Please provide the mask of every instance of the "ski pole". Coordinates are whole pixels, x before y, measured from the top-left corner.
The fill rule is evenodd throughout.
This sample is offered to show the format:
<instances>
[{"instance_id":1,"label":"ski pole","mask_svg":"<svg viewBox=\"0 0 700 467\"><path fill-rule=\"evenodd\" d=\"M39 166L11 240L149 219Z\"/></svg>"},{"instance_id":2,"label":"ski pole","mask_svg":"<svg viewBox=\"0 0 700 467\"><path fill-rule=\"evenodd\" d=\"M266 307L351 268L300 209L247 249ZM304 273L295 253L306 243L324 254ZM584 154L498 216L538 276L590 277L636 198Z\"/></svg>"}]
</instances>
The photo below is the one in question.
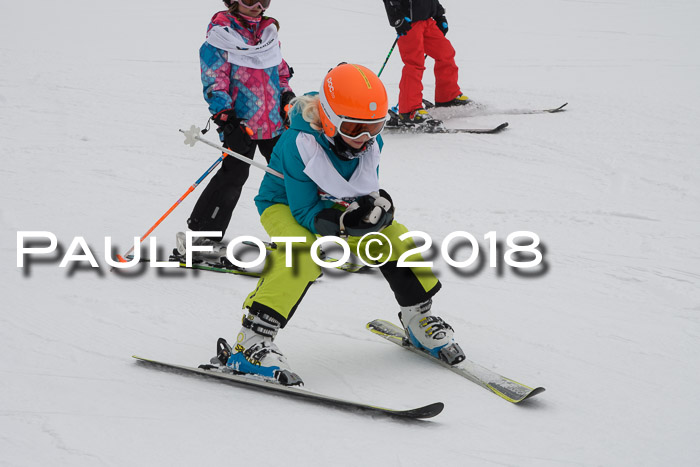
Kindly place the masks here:
<instances>
[{"instance_id":1,"label":"ski pole","mask_svg":"<svg viewBox=\"0 0 700 467\"><path fill-rule=\"evenodd\" d=\"M184 143L192 147L198 141L202 142L223 152L223 153L188 189L157 221L140 239L141 244L182 201L223 161L223 159L229 155L244 162L261 169L281 179L285 179L283 174L260 163L239 154L199 136L201 129L192 124L189 130L178 130L186 136ZM126 257L134 251L135 246L132 246L128 252L123 255L117 255L117 259L123 263L127 262ZM349 203L341 199L328 196L323 199L327 199L347 207Z\"/></svg>"},{"instance_id":2,"label":"ski pole","mask_svg":"<svg viewBox=\"0 0 700 467\"><path fill-rule=\"evenodd\" d=\"M199 141L215 148L243 162L259 168L280 178L284 178L282 174L266 166L266 165L243 156L208 140L199 136L201 129L192 124L189 130L178 130L184 134L186 138L184 143L192 147Z\"/></svg>"},{"instance_id":3,"label":"ski pole","mask_svg":"<svg viewBox=\"0 0 700 467\"><path fill-rule=\"evenodd\" d=\"M230 155L234 157L249 163L253 163L253 161L225 148L218 147L196 135L201 130L193 125L188 131L178 130L186 136L185 144L194 145L193 137L208 144L213 145L224 152L187 190L157 221L146 233L141 236L140 243L142 243L183 200L192 192L196 189L199 184L222 162L224 158ZM119 262L127 262L125 257L132 253L135 247L133 245L128 252L123 255L116 255ZM248 130L250 135L251 130Z\"/></svg>"},{"instance_id":4,"label":"ski pole","mask_svg":"<svg viewBox=\"0 0 700 467\"><path fill-rule=\"evenodd\" d=\"M283 180L285 175L265 165L248 158L242 156L225 148L223 148L208 140L199 136L200 130L197 126L192 125L188 131L180 130L186 137L185 144L192 146L198 141L202 142L226 153L244 162L259 168ZM342 199L334 197L326 193L319 193L322 199L332 201L343 206L348 207L350 203Z\"/></svg>"},{"instance_id":5,"label":"ski pole","mask_svg":"<svg viewBox=\"0 0 700 467\"><path fill-rule=\"evenodd\" d=\"M380 70L376 76L380 77L389 59L392 54L395 47L400 36L398 34L383 64Z\"/></svg>"},{"instance_id":6,"label":"ski pole","mask_svg":"<svg viewBox=\"0 0 700 467\"><path fill-rule=\"evenodd\" d=\"M242 156L225 148L222 148L214 143L199 136L200 130L197 126L192 125L190 129L186 131L180 130L186 137L185 143L193 147L197 140L222 151L244 162L257 167L283 180L285 175L265 165ZM326 192L318 192L321 199L331 201L347 208L352 204L343 199L334 197Z\"/></svg>"}]
</instances>

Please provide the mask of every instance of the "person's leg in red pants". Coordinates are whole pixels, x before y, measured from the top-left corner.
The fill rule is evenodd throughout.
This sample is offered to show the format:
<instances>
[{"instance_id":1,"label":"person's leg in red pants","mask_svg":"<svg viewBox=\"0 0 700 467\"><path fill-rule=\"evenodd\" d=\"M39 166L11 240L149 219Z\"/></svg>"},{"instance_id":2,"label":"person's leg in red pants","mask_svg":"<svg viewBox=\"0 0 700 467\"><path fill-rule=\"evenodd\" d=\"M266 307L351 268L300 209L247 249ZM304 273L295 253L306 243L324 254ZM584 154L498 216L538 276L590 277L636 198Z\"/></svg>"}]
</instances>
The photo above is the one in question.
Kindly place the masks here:
<instances>
[{"instance_id":1,"label":"person's leg in red pants","mask_svg":"<svg viewBox=\"0 0 700 467\"><path fill-rule=\"evenodd\" d=\"M402 76L399 85L399 113L408 113L423 107L422 100L422 92L423 90L422 79L425 68L424 34L427 21L417 21L407 33L398 39L398 47L404 66L402 72Z\"/></svg>"},{"instance_id":2,"label":"person's leg in red pants","mask_svg":"<svg viewBox=\"0 0 700 467\"><path fill-rule=\"evenodd\" d=\"M421 53L425 52L435 60L434 70L435 78L435 103L441 103L449 102L462 94L458 82L458 68L455 62L455 51L449 40L442 33L432 18L419 23L425 23L423 27L423 47Z\"/></svg>"}]
</instances>

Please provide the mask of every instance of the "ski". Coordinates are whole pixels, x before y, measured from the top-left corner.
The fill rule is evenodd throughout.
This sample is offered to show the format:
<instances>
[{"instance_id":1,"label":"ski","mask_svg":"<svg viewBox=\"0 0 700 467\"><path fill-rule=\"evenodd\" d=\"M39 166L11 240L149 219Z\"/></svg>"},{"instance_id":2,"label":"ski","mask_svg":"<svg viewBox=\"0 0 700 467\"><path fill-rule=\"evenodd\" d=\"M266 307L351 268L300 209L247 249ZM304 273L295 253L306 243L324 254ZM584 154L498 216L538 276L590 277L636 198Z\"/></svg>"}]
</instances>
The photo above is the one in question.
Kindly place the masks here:
<instances>
[{"instance_id":1,"label":"ski","mask_svg":"<svg viewBox=\"0 0 700 467\"><path fill-rule=\"evenodd\" d=\"M521 115L522 114L526 114L547 113L556 113L566 111L565 107L568 105L568 102L563 104L558 107L548 109L534 110L520 110Z\"/></svg>"},{"instance_id":2,"label":"ski","mask_svg":"<svg viewBox=\"0 0 700 467\"><path fill-rule=\"evenodd\" d=\"M502 123L494 127L488 128L448 128L440 121L429 121L426 123L418 125L412 124L403 124L399 123L399 117L397 108L393 108L388 111L389 118L384 128L384 132L389 133L397 133L401 134L412 133L428 133L432 134L441 133L453 133L493 134L498 133L508 127L508 122Z\"/></svg>"},{"instance_id":3,"label":"ski","mask_svg":"<svg viewBox=\"0 0 700 467\"><path fill-rule=\"evenodd\" d=\"M260 271L254 271L233 265L227 259L223 258L219 263L206 261L192 262L192 266L188 267L184 258L179 255L170 255L170 261L179 262L180 268L200 270L231 274L240 275L259 278L262 275Z\"/></svg>"},{"instance_id":4,"label":"ski","mask_svg":"<svg viewBox=\"0 0 700 467\"><path fill-rule=\"evenodd\" d=\"M453 115L452 117L460 116L464 117L482 115L495 115L499 114L506 115L519 115L532 114L557 113L566 111L565 107L569 104L567 102L557 107L538 109L519 109L515 108L511 109L504 109L490 108L489 106L471 101L464 106L458 107L445 107L441 108L437 107L431 102L423 99L423 102L425 109L434 109L439 112L442 109L456 109L477 110L476 113L465 115ZM449 115L444 118L451 118Z\"/></svg>"},{"instance_id":5,"label":"ski","mask_svg":"<svg viewBox=\"0 0 700 467\"><path fill-rule=\"evenodd\" d=\"M392 134L394 133L403 134L425 134L441 134L445 133L450 134L460 133L483 134L495 134L500 132L509 126L508 122L504 122L494 127L488 128L447 128L441 125L429 126L431 125L421 125L411 126L405 125L401 126L386 126L384 132Z\"/></svg>"},{"instance_id":6,"label":"ski","mask_svg":"<svg viewBox=\"0 0 700 467\"><path fill-rule=\"evenodd\" d=\"M169 258L169 262L177 262L180 268L189 269L209 271L220 273L224 273L254 277L261 277L261 272L257 271L248 270L244 268L233 265L224 258L219 262L207 261L202 260L198 261L193 260L192 265L188 267L184 256L179 255L179 254L175 248ZM150 258L142 258L138 262L150 262ZM129 261L133 260L133 255L129 255L125 257Z\"/></svg>"},{"instance_id":7,"label":"ski","mask_svg":"<svg viewBox=\"0 0 700 467\"><path fill-rule=\"evenodd\" d=\"M484 115L519 115L536 114L553 113L557 113L566 111L565 107L569 104L565 103L558 107L546 109L485 109Z\"/></svg>"},{"instance_id":8,"label":"ski","mask_svg":"<svg viewBox=\"0 0 700 467\"><path fill-rule=\"evenodd\" d=\"M216 379L233 384L282 394L314 402L344 409L357 410L367 413L380 414L409 419L424 419L433 417L441 413L445 405L441 402L437 402L420 407L409 409L392 409L359 402L352 401L312 392L296 387L282 385L278 383L243 375L231 373L226 373L199 368L161 362L133 355L133 357L139 362L148 366L174 370L183 373L190 373Z\"/></svg>"},{"instance_id":9,"label":"ski","mask_svg":"<svg viewBox=\"0 0 700 467\"><path fill-rule=\"evenodd\" d=\"M233 264L226 258L222 257L219 262L203 260L193 260L192 265L187 267L185 256L180 255L175 248L169 257L169 261L179 263L179 268L208 271L260 278L262 274L261 271L256 271L237 266ZM347 262L339 266L336 266L336 269L351 273L357 273L369 271L371 268L364 264L359 264ZM320 259L328 263L332 263L338 260L334 258L325 256ZM141 263L149 263L151 259L142 257L139 261ZM127 255L125 258L129 261L133 260L133 255Z\"/></svg>"},{"instance_id":10,"label":"ski","mask_svg":"<svg viewBox=\"0 0 700 467\"><path fill-rule=\"evenodd\" d=\"M492 392L510 402L517 404L546 390L542 387L532 388L500 375L469 360L465 360L455 365L450 365L433 357L428 353L413 346L407 338L404 329L390 322L378 319L367 324L367 329L389 341L406 349L414 352L438 363L465 378Z\"/></svg>"}]
</instances>

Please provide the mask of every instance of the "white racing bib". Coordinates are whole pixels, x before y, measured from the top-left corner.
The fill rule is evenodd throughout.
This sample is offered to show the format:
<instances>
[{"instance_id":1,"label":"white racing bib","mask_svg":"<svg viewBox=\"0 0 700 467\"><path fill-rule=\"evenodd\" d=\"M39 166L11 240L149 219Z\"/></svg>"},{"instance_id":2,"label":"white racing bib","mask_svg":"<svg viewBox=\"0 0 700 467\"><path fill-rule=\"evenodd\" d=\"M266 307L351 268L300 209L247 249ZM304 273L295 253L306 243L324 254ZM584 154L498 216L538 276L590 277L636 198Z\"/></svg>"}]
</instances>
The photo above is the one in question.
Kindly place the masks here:
<instances>
[{"instance_id":1,"label":"white racing bib","mask_svg":"<svg viewBox=\"0 0 700 467\"><path fill-rule=\"evenodd\" d=\"M377 171L380 158L379 145L375 143L368 153L359 158L359 164L349 180L345 180L336 170L323 148L318 144L313 135L306 133L299 133L296 139L296 144L305 166L304 173L308 176L325 192L336 198L352 198L365 195L379 190L379 183Z\"/></svg>"},{"instance_id":2,"label":"white racing bib","mask_svg":"<svg viewBox=\"0 0 700 467\"><path fill-rule=\"evenodd\" d=\"M282 56L279 42L277 29L274 24L271 24L263 30L262 37L260 44L254 45L247 44L240 35L233 30L233 28L226 26L214 26L208 31L206 42L215 47L228 52L228 62L237 65L255 69L264 69L277 66L282 62Z\"/></svg>"}]
</instances>

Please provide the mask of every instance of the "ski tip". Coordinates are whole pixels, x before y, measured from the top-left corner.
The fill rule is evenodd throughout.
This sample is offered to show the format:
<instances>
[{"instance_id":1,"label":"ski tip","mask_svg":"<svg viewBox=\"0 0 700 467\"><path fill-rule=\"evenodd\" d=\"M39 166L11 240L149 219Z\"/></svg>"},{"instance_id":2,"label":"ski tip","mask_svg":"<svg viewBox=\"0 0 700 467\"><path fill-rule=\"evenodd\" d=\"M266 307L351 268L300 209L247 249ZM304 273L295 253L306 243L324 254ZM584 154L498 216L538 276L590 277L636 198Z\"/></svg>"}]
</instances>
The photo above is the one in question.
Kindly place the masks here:
<instances>
[{"instance_id":1,"label":"ski tip","mask_svg":"<svg viewBox=\"0 0 700 467\"><path fill-rule=\"evenodd\" d=\"M566 107L568 105L568 101L560 106L549 110L546 112L553 113L562 112L568 109L563 108Z\"/></svg>"},{"instance_id":2,"label":"ski tip","mask_svg":"<svg viewBox=\"0 0 700 467\"><path fill-rule=\"evenodd\" d=\"M535 396L545 391L545 388L539 387L533 389L518 383L523 389L531 389L526 392L521 390L515 391L510 390L507 388L500 385L487 383L487 387L494 393L506 400L514 404L518 404Z\"/></svg>"},{"instance_id":3,"label":"ski tip","mask_svg":"<svg viewBox=\"0 0 700 467\"><path fill-rule=\"evenodd\" d=\"M440 402L434 402L436 403L429 404L425 406L412 409L400 410L388 409L377 407L372 407L372 409L380 410L384 414L391 416L416 420L421 419L433 418L441 413L444 408L444 403Z\"/></svg>"},{"instance_id":4,"label":"ski tip","mask_svg":"<svg viewBox=\"0 0 700 467\"><path fill-rule=\"evenodd\" d=\"M444 409L444 403L440 402L436 402L420 408L407 410L400 413L411 418L419 419L423 419L432 418L440 414Z\"/></svg>"},{"instance_id":5,"label":"ski tip","mask_svg":"<svg viewBox=\"0 0 700 467\"><path fill-rule=\"evenodd\" d=\"M366 329L373 333L378 334L384 334L377 330L377 321L379 320L373 320L375 321L368 322L366 325Z\"/></svg>"},{"instance_id":6,"label":"ski tip","mask_svg":"<svg viewBox=\"0 0 700 467\"><path fill-rule=\"evenodd\" d=\"M538 387L534 389L524 397L524 398L517 402L518 403L531 398L545 391L545 387Z\"/></svg>"},{"instance_id":7,"label":"ski tip","mask_svg":"<svg viewBox=\"0 0 700 467\"><path fill-rule=\"evenodd\" d=\"M439 414L444 410L445 404L442 402L437 402L424 407L429 410L429 415L425 418L430 418L435 416Z\"/></svg>"}]
</instances>

